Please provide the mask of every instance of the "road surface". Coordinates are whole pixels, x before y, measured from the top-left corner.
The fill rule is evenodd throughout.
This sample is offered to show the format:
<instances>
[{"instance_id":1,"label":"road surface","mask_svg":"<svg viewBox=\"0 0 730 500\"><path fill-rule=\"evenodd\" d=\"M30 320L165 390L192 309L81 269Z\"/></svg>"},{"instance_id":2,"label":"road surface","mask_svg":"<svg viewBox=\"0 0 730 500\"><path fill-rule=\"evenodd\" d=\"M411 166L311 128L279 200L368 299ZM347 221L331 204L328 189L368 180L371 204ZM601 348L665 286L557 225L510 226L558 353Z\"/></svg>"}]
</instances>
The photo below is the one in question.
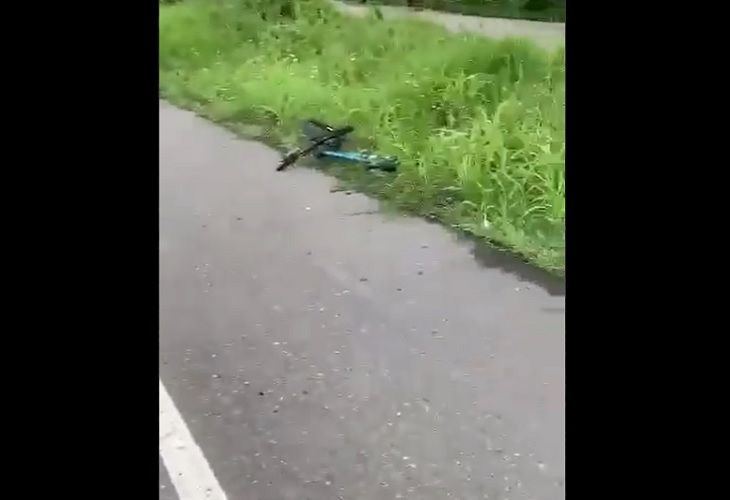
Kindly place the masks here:
<instances>
[{"instance_id":1,"label":"road surface","mask_svg":"<svg viewBox=\"0 0 730 500\"><path fill-rule=\"evenodd\" d=\"M357 194L330 191L334 180L303 167L275 173L278 153L258 143L238 140L230 133L160 101L160 500L380 500L403 499L432 500L563 500L565 496L564 296L476 258L468 245L455 241L443 228L415 219L379 215L376 202Z\"/></svg>"}]
</instances>

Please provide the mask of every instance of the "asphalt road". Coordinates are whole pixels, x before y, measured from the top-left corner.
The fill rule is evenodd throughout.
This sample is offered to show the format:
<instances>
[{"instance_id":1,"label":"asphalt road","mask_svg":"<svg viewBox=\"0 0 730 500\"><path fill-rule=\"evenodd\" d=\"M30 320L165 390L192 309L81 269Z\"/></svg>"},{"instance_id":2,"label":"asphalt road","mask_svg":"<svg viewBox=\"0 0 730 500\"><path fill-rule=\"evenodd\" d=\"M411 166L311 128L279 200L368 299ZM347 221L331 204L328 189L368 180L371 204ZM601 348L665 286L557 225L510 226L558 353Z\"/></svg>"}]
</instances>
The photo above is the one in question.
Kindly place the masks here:
<instances>
[{"instance_id":1,"label":"asphalt road","mask_svg":"<svg viewBox=\"0 0 730 500\"><path fill-rule=\"evenodd\" d=\"M330 191L334 184L330 178L302 167L275 173L278 153L260 144L243 141L191 114L160 103L160 378L228 500L355 500L418 499L562 500L565 496L564 297L503 269L483 265L496 259L476 259L470 246L456 241L441 227L415 219L386 217L378 213L377 203L363 196ZM161 465L160 500L177 498ZM168 469L178 467L168 445ZM180 500L209 497L180 494Z\"/></svg>"},{"instance_id":2,"label":"asphalt road","mask_svg":"<svg viewBox=\"0 0 730 500\"><path fill-rule=\"evenodd\" d=\"M516 37L529 39L546 49L554 49L561 46L565 47L565 23L555 23L514 19L490 18L426 10L420 10L394 6L380 6L378 7L386 18L410 17L429 21L443 26L451 32L467 32L495 38ZM334 0L334 5L341 11L360 16L368 14L371 7L341 2Z\"/></svg>"}]
</instances>

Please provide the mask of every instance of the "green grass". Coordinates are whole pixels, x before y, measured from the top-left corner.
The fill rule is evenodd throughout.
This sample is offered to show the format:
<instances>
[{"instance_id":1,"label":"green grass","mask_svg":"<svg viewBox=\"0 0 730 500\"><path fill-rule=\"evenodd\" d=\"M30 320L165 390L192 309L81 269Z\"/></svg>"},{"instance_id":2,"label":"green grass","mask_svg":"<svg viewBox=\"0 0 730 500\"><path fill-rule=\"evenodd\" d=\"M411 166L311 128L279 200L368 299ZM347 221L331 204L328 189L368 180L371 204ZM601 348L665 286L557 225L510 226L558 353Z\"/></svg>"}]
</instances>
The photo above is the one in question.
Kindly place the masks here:
<instances>
[{"instance_id":1,"label":"green grass","mask_svg":"<svg viewBox=\"0 0 730 500\"><path fill-rule=\"evenodd\" d=\"M163 97L226 124L265 124L276 141L292 142L301 120L312 117L335 124L350 123L356 127L357 142L402 159L398 175L378 176L365 174L356 166L333 166L327 170L405 211L438 220L447 225L508 248L540 266L560 273L564 271L565 199L564 50L549 54L522 40L496 41L473 35L452 35L431 24L414 20L384 20L375 12L370 18L353 18L336 12L319 0L184 0L178 4L160 5L160 90Z\"/></svg>"}]
</instances>

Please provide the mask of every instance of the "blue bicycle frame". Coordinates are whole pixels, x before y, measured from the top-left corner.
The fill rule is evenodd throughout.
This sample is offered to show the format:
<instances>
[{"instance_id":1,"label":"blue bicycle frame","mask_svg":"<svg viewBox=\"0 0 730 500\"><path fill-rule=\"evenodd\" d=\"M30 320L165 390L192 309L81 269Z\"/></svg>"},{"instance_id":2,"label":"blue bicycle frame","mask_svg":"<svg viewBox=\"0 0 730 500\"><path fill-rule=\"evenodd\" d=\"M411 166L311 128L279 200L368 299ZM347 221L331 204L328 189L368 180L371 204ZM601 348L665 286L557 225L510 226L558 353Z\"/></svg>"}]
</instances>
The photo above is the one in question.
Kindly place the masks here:
<instances>
[{"instance_id":1,"label":"blue bicycle frame","mask_svg":"<svg viewBox=\"0 0 730 500\"><path fill-rule=\"evenodd\" d=\"M314 149L314 153L316 157L350 162L360 164L364 166L368 169L375 169L387 171L395 171L398 165L398 161L395 157L389 156L382 156L366 150L354 151L348 151L342 149L347 134L341 134L334 138L325 140ZM324 123L314 120L307 120L303 125L303 132L306 138L312 143L318 142L329 134L335 133L338 130Z\"/></svg>"}]
</instances>

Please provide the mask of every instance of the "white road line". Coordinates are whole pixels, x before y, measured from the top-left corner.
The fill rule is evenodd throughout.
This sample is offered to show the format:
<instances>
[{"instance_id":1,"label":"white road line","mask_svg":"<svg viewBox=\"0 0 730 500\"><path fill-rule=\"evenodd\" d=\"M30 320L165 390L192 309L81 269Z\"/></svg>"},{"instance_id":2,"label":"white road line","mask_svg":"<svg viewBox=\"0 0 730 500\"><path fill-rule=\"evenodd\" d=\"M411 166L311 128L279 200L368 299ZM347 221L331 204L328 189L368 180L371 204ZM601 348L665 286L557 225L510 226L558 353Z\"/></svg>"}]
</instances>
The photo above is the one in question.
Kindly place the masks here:
<instances>
[{"instance_id":1,"label":"white road line","mask_svg":"<svg viewBox=\"0 0 730 500\"><path fill-rule=\"evenodd\" d=\"M201 450L194 440L189 430L160 379L159 386L159 451L171 481L177 492L179 500L228 500L226 496Z\"/></svg>"}]
</instances>

